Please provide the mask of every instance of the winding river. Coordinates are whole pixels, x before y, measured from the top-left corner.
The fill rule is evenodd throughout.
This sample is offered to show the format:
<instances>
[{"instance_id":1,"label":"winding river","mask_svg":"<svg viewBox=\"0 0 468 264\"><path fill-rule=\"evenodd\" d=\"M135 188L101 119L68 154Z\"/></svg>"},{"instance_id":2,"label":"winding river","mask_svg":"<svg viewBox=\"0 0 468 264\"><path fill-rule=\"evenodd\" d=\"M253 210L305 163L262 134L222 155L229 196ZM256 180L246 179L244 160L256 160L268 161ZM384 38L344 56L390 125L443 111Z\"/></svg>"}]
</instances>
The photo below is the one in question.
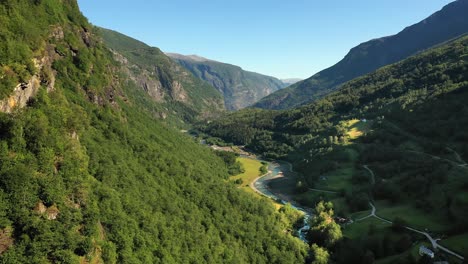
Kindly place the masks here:
<instances>
[{"instance_id":1,"label":"winding river","mask_svg":"<svg viewBox=\"0 0 468 264\"><path fill-rule=\"evenodd\" d=\"M280 177L288 177L288 173L289 174L293 173L291 164L287 162L279 161L273 161L269 163L269 172L265 175L261 177L255 179L249 186L255 191L266 197L270 198L276 201L279 201L284 204L290 203L293 208L304 213L304 222L301 228L296 231L298 236L302 241L307 242L306 236L307 232L310 228L308 221L310 217L311 213L311 209L304 208L299 205L289 197L279 193L275 192L275 190L269 187L269 182ZM263 160L255 159L259 161Z\"/></svg>"}]
</instances>

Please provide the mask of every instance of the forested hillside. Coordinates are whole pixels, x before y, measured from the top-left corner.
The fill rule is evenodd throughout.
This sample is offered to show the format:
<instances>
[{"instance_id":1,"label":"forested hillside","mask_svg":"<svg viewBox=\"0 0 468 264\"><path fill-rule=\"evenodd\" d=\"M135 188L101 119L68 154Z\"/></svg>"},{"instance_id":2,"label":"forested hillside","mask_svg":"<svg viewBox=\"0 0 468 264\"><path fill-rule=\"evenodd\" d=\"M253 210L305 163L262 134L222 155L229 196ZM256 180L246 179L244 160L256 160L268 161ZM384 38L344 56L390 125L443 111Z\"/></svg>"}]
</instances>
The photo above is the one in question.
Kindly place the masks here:
<instances>
[{"instance_id":1,"label":"forested hillside","mask_svg":"<svg viewBox=\"0 0 468 264\"><path fill-rule=\"evenodd\" d=\"M340 90L318 101L297 109L278 111L255 109L247 109L229 114L206 125L201 127L205 132L248 147L264 155L274 157L278 154L283 157L292 149L319 137L337 136L342 137L344 132L338 129L339 121L356 118L366 118L371 119L391 113L405 113L423 102L431 102L446 94L464 91L468 77L466 73L468 51L467 46L468 36L403 61L380 69L372 73L344 84ZM463 116L454 115L454 118Z\"/></svg>"},{"instance_id":2,"label":"forested hillside","mask_svg":"<svg viewBox=\"0 0 468 264\"><path fill-rule=\"evenodd\" d=\"M266 109L286 109L306 104L314 100L322 98L331 92L335 91L340 85L350 80L371 72L383 66L400 61L427 49L458 37L468 32L468 22L465 18L468 11L468 0L458 0L449 4L442 9L417 24L407 27L396 35L375 39L361 44L351 49L350 51L343 59L333 66L320 72L309 78L284 89L274 93L263 99L253 106Z\"/></svg>"},{"instance_id":3,"label":"forested hillside","mask_svg":"<svg viewBox=\"0 0 468 264\"><path fill-rule=\"evenodd\" d=\"M204 132L227 141L243 145L266 157L289 159L302 177L289 194L306 206L312 206L322 200L333 201L336 214L356 220L353 224L343 226L344 239L336 246L330 249L331 257L336 263L372 263L377 259L382 259L383 263L417 263L414 253L414 246L426 239L417 233L408 231L405 226L427 231L435 237L442 237L441 243L466 258L466 242L468 238L468 227L466 223L468 204L466 197L467 186L468 135L467 108L468 92L468 37L463 37L446 44L346 83L339 90L318 101L297 109L278 111L249 109L230 114L200 127ZM436 258L461 263L458 257L440 252ZM371 214L369 203L376 208L377 215L394 223L383 222Z\"/></svg>"},{"instance_id":4,"label":"forested hillside","mask_svg":"<svg viewBox=\"0 0 468 264\"><path fill-rule=\"evenodd\" d=\"M1 71L0 156L0 263L300 263L305 261L306 247L301 241L284 232L282 218L271 205L260 199L253 198L225 181L228 176L227 166L217 155L162 122L160 113L164 110L148 96L114 58L115 54L104 45L93 28L81 14L75 0L8 0L0 2L0 67ZM210 109L212 102L196 104L197 98L186 97L187 101L194 100L189 110Z\"/></svg>"},{"instance_id":5,"label":"forested hillside","mask_svg":"<svg viewBox=\"0 0 468 264\"><path fill-rule=\"evenodd\" d=\"M153 100L162 106L160 116L165 119L168 116L176 116L187 122L192 122L198 118L214 117L224 109L223 97L218 91L208 84L196 78L188 71L173 61L157 48L149 46L139 41L114 31L102 28L97 28L98 34L103 38L105 45L111 49L114 54L115 59L121 63L122 68L130 78L129 79L148 94Z\"/></svg>"},{"instance_id":6,"label":"forested hillside","mask_svg":"<svg viewBox=\"0 0 468 264\"><path fill-rule=\"evenodd\" d=\"M210 60L196 56L186 56L178 54L170 53L168 55L190 71L199 78L206 81L215 87L223 94L225 105L228 110L238 110L250 106L262 98L286 86L282 81L276 78L252 72L246 71L237 66Z\"/></svg>"}]
</instances>

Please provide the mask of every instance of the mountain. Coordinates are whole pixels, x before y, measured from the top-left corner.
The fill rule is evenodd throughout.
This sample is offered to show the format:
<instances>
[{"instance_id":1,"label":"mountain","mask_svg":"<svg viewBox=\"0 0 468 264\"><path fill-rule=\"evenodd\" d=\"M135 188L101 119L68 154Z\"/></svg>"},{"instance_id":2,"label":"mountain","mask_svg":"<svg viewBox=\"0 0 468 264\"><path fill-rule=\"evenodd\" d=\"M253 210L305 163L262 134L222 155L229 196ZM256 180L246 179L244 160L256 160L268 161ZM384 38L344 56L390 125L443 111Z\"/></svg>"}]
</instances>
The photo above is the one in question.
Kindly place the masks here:
<instances>
[{"instance_id":1,"label":"mountain","mask_svg":"<svg viewBox=\"0 0 468 264\"><path fill-rule=\"evenodd\" d=\"M285 85L289 86L294 84L303 80L304 79L296 78L290 78L288 79L281 79L281 80Z\"/></svg>"},{"instance_id":2,"label":"mountain","mask_svg":"<svg viewBox=\"0 0 468 264\"><path fill-rule=\"evenodd\" d=\"M229 110L238 110L249 106L266 96L286 86L283 82L276 78L252 72L245 71L240 67L207 59L194 55L188 56L172 53L168 53L168 55L199 78L211 84L223 94L226 107Z\"/></svg>"},{"instance_id":3,"label":"mountain","mask_svg":"<svg viewBox=\"0 0 468 264\"><path fill-rule=\"evenodd\" d=\"M254 107L269 109L285 109L304 104L320 98L339 88L340 84L362 75L373 71L383 66L399 61L424 50L464 34L468 32L468 19L465 18L468 11L468 0L457 0L447 5L441 10L420 22L407 28L395 35L372 40L361 44L354 48L339 62L333 66L318 73L308 79L274 93L264 98L254 105Z\"/></svg>"},{"instance_id":4,"label":"mountain","mask_svg":"<svg viewBox=\"0 0 468 264\"><path fill-rule=\"evenodd\" d=\"M189 72L180 69L157 50L143 45L116 55L118 45L108 48L101 38L102 31L93 27L81 13L75 0L5 0L0 3L0 110L0 263L304 263L308 247L288 232L285 216L264 199L253 197L225 180L229 177L227 165L215 152L181 133L161 117L161 111L178 118L178 108L202 116L206 111L219 109L219 92L202 83L199 87ZM161 83L161 97L143 90L139 76L145 76L156 84ZM116 35L123 41L128 40L131 48L134 41Z\"/></svg>"},{"instance_id":5,"label":"mountain","mask_svg":"<svg viewBox=\"0 0 468 264\"><path fill-rule=\"evenodd\" d=\"M221 94L211 86L204 82L194 77L184 68L173 61L157 48L149 46L139 41L112 30L102 28L98 28L97 31L104 41L104 44L113 51L115 59L121 63L127 75L143 90L147 92L154 101L162 104L167 110L160 113L162 117L169 116L173 111L185 121L192 122L195 117L204 118L217 113L224 109L224 105Z\"/></svg>"},{"instance_id":6,"label":"mountain","mask_svg":"<svg viewBox=\"0 0 468 264\"><path fill-rule=\"evenodd\" d=\"M453 259L453 263L462 263L461 257L468 257L464 241L468 238L468 201L465 196L468 189L467 165L468 155L468 105L468 36L464 36L343 84L340 89L311 103L295 109L281 110L269 110L250 108L227 114L223 117L200 126L201 130L212 137L222 138L228 143L243 145L265 158L289 160L301 177L283 177L269 182L269 191L292 197L303 206L312 206L323 200L333 202L335 214L346 219L353 219L355 223L345 224L342 230L345 238L329 250L335 264L363 263L363 259L386 263L418 263L418 259L412 259L412 252L418 251L420 234L402 227L406 226L432 234L446 234L439 243L453 252L437 250L436 259ZM312 232L308 241L320 243L321 237ZM377 216L394 224L385 224L371 214L371 207Z\"/></svg>"}]
</instances>

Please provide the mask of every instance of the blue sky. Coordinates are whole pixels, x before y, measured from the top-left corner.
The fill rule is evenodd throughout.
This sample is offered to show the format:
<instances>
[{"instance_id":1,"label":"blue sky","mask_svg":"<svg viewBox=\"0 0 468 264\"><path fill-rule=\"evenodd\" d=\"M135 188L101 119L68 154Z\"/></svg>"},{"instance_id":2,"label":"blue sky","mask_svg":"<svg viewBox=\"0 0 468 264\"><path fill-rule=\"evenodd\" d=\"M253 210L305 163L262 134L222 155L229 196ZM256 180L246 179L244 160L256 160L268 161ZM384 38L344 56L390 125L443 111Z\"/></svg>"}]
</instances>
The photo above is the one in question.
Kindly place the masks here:
<instances>
[{"instance_id":1,"label":"blue sky","mask_svg":"<svg viewBox=\"0 0 468 264\"><path fill-rule=\"evenodd\" d=\"M321 70L333 65L345 56L352 47L371 39L398 33L405 27L420 21L453 0L270 0L101 0L78 0L83 14L95 25L113 29L168 52L175 52L183 54L195 54L216 60L241 66L245 69L281 78L306 78Z\"/></svg>"}]
</instances>

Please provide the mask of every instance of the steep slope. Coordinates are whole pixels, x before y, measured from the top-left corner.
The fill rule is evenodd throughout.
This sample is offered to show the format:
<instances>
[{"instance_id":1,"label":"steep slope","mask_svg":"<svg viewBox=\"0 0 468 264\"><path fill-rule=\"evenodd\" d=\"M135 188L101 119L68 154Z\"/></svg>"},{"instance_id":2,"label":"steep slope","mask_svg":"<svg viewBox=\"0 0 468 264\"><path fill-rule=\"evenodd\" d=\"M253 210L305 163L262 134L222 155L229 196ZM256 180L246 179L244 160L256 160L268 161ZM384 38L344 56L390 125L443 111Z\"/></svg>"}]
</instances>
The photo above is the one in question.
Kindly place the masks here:
<instances>
[{"instance_id":1,"label":"steep slope","mask_svg":"<svg viewBox=\"0 0 468 264\"><path fill-rule=\"evenodd\" d=\"M160 115L167 117L173 110L186 121L192 122L194 116L202 117L204 118L219 113L224 107L221 94L211 86L204 82L194 77L184 68L173 61L157 48L149 46L139 41L114 31L102 28L98 28L99 35L103 38L105 45L111 48L114 53L115 59L121 63L126 72L134 82L157 102L161 103L169 110Z\"/></svg>"},{"instance_id":2,"label":"steep slope","mask_svg":"<svg viewBox=\"0 0 468 264\"><path fill-rule=\"evenodd\" d=\"M95 34L94 29L81 14L75 0L8 0L0 2L0 36L2 80L0 89L3 93L1 103L6 107L0 114L0 263L289 263L302 263L306 252L305 245L297 239L285 233L274 208L262 200L251 197L224 181L228 175L226 165L208 148L202 146L163 123L157 114L159 107L147 93L134 84L120 64L113 59L114 55Z\"/></svg>"},{"instance_id":3,"label":"steep slope","mask_svg":"<svg viewBox=\"0 0 468 264\"><path fill-rule=\"evenodd\" d=\"M378 116L385 115L396 109L412 109L411 107L423 101L434 100L445 94L458 90L462 91L467 89L468 76L466 72L467 67L468 37L467 36L398 63L384 67L372 73L343 84L341 89L315 102L296 109L276 111L278 110L247 109L232 113L211 122L204 129L212 135L221 137L237 144L245 145L265 155L285 155L294 148L313 137L330 133L335 137L337 132L333 132L333 128L339 121L354 118L374 118Z\"/></svg>"},{"instance_id":4,"label":"steep slope","mask_svg":"<svg viewBox=\"0 0 468 264\"><path fill-rule=\"evenodd\" d=\"M468 0L458 0L449 4L439 11L422 21L405 29L399 33L395 35L369 41L361 44L350 51L345 58L333 66L318 73L310 78L270 95L254 105L256 107L268 109L284 109L289 108L307 103L322 97L336 89L343 83L357 77L373 71L381 67L401 60L431 47L459 36L468 32L468 19L465 18L468 11Z\"/></svg>"},{"instance_id":5,"label":"steep slope","mask_svg":"<svg viewBox=\"0 0 468 264\"><path fill-rule=\"evenodd\" d=\"M168 53L168 55L190 71L199 78L209 83L219 90L223 94L226 107L229 110L238 110L251 105L266 96L286 86L283 82L273 77L267 76L252 72L245 71L240 67L207 59L197 56L186 56L172 53Z\"/></svg>"}]
</instances>

